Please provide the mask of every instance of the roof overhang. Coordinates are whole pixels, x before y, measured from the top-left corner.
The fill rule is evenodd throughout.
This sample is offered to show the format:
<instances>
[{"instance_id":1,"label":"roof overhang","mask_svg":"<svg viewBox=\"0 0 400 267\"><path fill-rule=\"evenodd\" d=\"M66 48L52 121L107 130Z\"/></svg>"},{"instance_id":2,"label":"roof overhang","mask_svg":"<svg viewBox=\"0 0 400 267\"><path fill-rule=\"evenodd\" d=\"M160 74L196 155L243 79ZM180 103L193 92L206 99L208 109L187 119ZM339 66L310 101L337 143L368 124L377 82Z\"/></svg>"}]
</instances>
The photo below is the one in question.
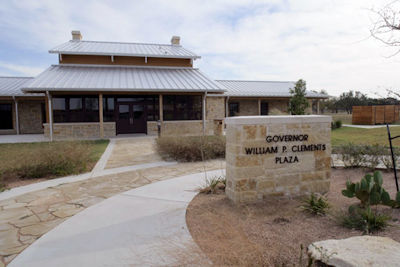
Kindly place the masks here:
<instances>
[{"instance_id":1,"label":"roof overhang","mask_svg":"<svg viewBox=\"0 0 400 267\"><path fill-rule=\"evenodd\" d=\"M39 75L30 83L21 89L25 92L35 93L42 92L109 92L116 93L123 92L128 93L132 92L151 93L203 93L207 92L214 93L223 93L226 91L224 87L214 81L195 68L183 67L157 67L127 66L93 65L64 64L60 65L53 65Z\"/></svg>"},{"instance_id":2,"label":"roof overhang","mask_svg":"<svg viewBox=\"0 0 400 267\"><path fill-rule=\"evenodd\" d=\"M118 56L137 57L158 58L168 58L189 59L199 59L202 57L200 56L183 56L175 55L177 56L167 55L161 55L163 54L158 55L148 54L144 54L116 53L112 53L92 52L79 52L61 51L57 50L57 51L53 50L49 50L49 53L55 54L68 55L77 55L106 56Z\"/></svg>"}]
</instances>

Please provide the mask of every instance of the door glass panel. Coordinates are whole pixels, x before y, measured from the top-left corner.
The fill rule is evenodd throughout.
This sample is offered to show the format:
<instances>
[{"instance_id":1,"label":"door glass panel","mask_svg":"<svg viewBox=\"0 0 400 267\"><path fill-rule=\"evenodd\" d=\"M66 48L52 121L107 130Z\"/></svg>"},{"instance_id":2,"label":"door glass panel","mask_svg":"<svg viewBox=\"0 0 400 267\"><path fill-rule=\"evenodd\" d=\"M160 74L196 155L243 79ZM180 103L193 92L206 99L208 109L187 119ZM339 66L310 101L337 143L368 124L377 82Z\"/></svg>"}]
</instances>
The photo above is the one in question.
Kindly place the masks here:
<instances>
[{"instance_id":1,"label":"door glass panel","mask_svg":"<svg viewBox=\"0 0 400 267\"><path fill-rule=\"evenodd\" d=\"M119 119L129 119L129 105L119 105Z\"/></svg>"},{"instance_id":2,"label":"door glass panel","mask_svg":"<svg viewBox=\"0 0 400 267\"><path fill-rule=\"evenodd\" d=\"M142 105L133 105L133 115L134 119L138 119L142 117L143 112L144 108Z\"/></svg>"}]
</instances>

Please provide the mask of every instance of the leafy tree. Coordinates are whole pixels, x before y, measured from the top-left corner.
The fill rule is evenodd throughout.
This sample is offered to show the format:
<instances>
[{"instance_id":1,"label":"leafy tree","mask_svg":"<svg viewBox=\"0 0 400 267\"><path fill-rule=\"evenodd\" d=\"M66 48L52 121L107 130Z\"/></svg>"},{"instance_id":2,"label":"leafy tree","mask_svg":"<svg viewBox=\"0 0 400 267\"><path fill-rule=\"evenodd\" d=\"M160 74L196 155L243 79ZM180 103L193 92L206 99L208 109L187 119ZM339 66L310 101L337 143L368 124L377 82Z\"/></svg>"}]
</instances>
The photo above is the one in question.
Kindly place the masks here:
<instances>
[{"instance_id":1,"label":"leafy tree","mask_svg":"<svg viewBox=\"0 0 400 267\"><path fill-rule=\"evenodd\" d=\"M289 112L293 115L303 115L305 114L305 110L309 107L309 103L305 96L306 96L306 82L301 79L296 82L295 87L290 89L290 92L292 96L289 102Z\"/></svg>"},{"instance_id":2,"label":"leafy tree","mask_svg":"<svg viewBox=\"0 0 400 267\"><path fill-rule=\"evenodd\" d=\"M346 93L346 92L341 94L337 102L338 107L344 110L349 114L353 113L352 112L352 106L368 105L368 99L366 95L358 91L353 92L355 91L350 90L350 91Z\"/></svg>"}]
</instances>

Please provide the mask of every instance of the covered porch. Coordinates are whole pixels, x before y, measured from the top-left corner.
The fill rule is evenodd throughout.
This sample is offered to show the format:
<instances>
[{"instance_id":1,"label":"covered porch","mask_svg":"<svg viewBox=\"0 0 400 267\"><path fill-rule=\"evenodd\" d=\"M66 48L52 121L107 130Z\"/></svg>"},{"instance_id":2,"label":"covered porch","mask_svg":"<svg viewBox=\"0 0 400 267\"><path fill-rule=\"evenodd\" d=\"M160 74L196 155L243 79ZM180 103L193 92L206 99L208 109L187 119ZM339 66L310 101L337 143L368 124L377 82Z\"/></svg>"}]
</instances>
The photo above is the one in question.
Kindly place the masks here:
<instances>
[{"instance_id":1,"label":"covered porch","mask_svg":"<svg viewBox=\"0 0 400 267\"><path fill-rule=\"evenodd\" d=\"M46 92L46 122L44 126L44 132L51 140L70 139L110 138L120 134L128 134L139 133L151 135L157 135L159 131L163 135L190 135L213 134L214 126L214 121L207 121L206 98L210 94L223 96L224 88L194 68L159 67L111 66L94 65L89 66L67 65L55 65L37 77L27 88L22 89L27 92ZM224 113L219 118L223 119Z\"/></svg>"}]
</instances>

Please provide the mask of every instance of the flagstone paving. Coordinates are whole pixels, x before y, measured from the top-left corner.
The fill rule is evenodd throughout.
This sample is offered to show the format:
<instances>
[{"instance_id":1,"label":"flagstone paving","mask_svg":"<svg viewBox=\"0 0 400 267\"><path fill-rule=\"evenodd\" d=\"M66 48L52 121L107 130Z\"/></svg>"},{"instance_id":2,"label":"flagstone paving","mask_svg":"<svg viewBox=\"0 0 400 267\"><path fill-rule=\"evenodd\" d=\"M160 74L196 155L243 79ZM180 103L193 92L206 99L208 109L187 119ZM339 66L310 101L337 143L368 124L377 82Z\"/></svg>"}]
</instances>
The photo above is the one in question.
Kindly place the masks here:
<instances>
[{"instance_id":1,"label":"flagstone paving","mask_svg":"<svg viewBox=\"0 0 400 267\"><path fill-rule=\"evenodd\" d=\"M154 167L95 177L84 180L63 184L28 193L0 201L0 267L5 266L10 262L23 250L40 237L64 221L82 210L116 194L154 182L189 174L225 168L225 163L222 159L213 161L190 163L179 163L172 165ZM116 140L114 148L106 165L106 169L129 166L162 161L154 150L155 139L146 137Z\"/></svg>"},{"instance_id":2,"label":"flagstone paving","mask_svg":"<svg viewBox=\"0 0 400 267\"><path fill-rule=\"evenodd\" d=\"M170 166L158 167L99 177L77 182L65 184L29 193L10 199L0 201L0 255L1 259L0 266L8 264L13 258L42 235L55 227L70 217L84 209L116 194L154 182L172 178L188 174L200 172L207 170L224 169L224 161L218 160L213 161L192 163L182 163Z\"/></svg>"},{"instance_id":3,"label":"flagstone paving","mask_svg":"<svg viewBox=\"0 0 400 267\"><path fill-rule=\"evenodd\" d=\"M140 164L147 163L162 161L161 157L158 154L155 150L155 137L138 137L134 138L136 142L132 142L132 139L115 139L114 148L105 168L107 169Z\"/></svg>"}]
</instances>

